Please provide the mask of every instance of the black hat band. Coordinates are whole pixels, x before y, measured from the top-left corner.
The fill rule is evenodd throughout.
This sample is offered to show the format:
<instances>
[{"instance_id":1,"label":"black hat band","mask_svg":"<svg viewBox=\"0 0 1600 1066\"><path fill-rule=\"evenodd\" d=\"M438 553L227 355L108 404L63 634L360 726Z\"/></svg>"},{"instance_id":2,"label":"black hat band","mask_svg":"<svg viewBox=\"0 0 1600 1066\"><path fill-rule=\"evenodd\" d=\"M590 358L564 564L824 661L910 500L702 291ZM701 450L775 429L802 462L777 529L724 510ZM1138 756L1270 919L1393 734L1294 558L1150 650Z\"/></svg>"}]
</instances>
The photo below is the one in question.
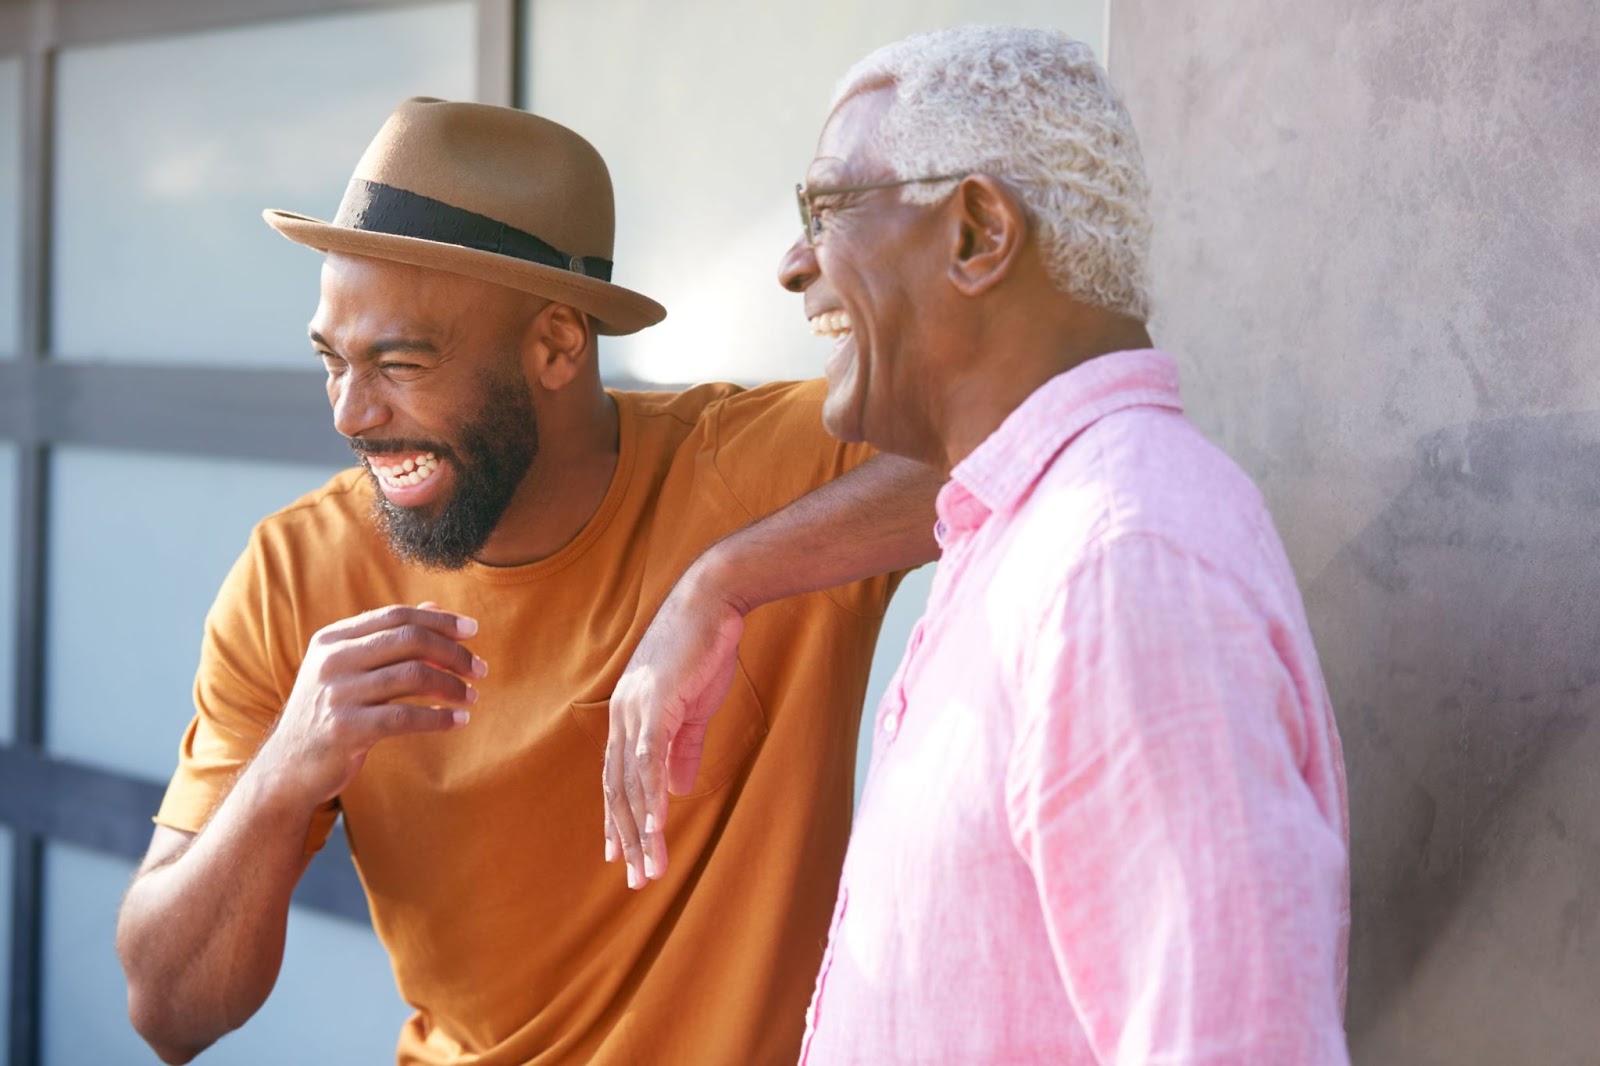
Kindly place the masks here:
<instances>
[{"instance_id":1,"label":"black hat band","mask_svg":"<svg viewBox=\"0 0 1600 1066\"><path fill-rule=\"evenodd\" d=\"M536 236L490 218L426 196L380 183L352 178L333 224L344 228L428 240L497 254L610 282L613 264L608 258L568 256Z\"/></svg>"}]
</instances>

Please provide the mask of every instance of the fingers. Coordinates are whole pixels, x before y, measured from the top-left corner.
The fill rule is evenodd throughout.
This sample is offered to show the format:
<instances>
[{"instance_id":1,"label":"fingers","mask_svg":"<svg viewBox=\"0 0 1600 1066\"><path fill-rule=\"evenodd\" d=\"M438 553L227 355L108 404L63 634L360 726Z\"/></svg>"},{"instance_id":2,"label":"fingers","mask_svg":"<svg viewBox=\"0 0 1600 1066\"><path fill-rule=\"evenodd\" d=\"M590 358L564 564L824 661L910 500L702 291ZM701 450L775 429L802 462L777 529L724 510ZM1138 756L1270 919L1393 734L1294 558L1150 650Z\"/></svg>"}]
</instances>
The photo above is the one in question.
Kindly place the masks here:
<instances>
[{"instance_id":1,"label":"fingers","mask_svg":"<svg viewBox=\"0 0 1600 1066\"><path fill-rule=\"evenodd\" d=\"M317 635L324 644L323 667L330 694L337 694L337 702L353 710L353 730L376 738L401 733L446 730L464 726L470 718L465 709L475 704L478 694L472 682L487 675L487 664L459 642L477 631L476 621L426 603L416 607L391 605L329 625Z\"/></svg>"},{"instance_id":2,"label":"fingers","mask_svg":"<svg viewBox=\"0 0 1600 1066\"><path fill-rule=\"evenodd\" d=\"M615 861L622 854L617 831L613 823L608 803L605 810L605 829L606 839L605 862L609 864Z\"/></svg>"},{"instance_id":3,"label":"fingers","mask_svg":"<svg viewBox=\"0 0 1600 1066\"><path fill-rule=\"evenodd\" d=\"M647 815L642 786L637 771L637 764L625 759L623 765L623 782L626 805L632 816L632 823L635 828L635 846L638 850L639 882L635 887L642 887L646 881L657 876L655 858L649 849L645 847L643 830L651 828ZM630 868L630 884L634 881Z\"/></svg>"},{"instance_id":4,"label":"fingers","mask_svg":"<svg viewBox=\"0 0 1600 1066\"><path fill-rule=\"evenodd\" d=\"M464 679L474 680L486 676L488 665L463 645L424 626L408 623L394 628L386 629L346 642L329 656L330 663L336 667L357 670L368 670L412 660L420 660L449 671Z\"/></svg>"},{"instance_id":5,"label":"fingers","mask_svg":"<svg viewBox=\"0 0 1600 1066\"><path fill-rule=\"evenodd\" d=\"M323 629L319 636L336 640L350 640L406 625L421 626L451 639L467 639L477 634L478 624L474 619L440 609L431 604L424 606L393 605L377 609L331 624Z\"/></svg>"},{"instance_id":6,"label":"fingers","mask_svg":"<svg viewBox=\"0 0 1600 1066\"><path fill-rule=\"evenodd\" d=\"M624 777L637 782L637 796L630 792L630 805L641 811L642 844L646 877L656 879L664 875L666 868L665 828L667 813L667 766L669 745L675 749L677 741L671 737L665 725L658 721L642 733L633 753L632 774Z\"/></svg>"},{"instance_id":7,"label":"fingers","mask_svg":"<svg viewBox=\"0 0 1600 1066\"><path fill-rule=\"evenodd\" d=\"M606 747L603 789L607 810L608 844L607 853L614 861L615 857L611 840L613 836L627 869L627 880L630 888L641 888L646 881L644 874L644 858L640 838L639 825L627 796L623 753L626 748L614 717L610 739Z\"/></svg>"},{"instance_id":8,"label":"fingers","mask_svg":"<svg viewBox=\"0 0 1600 1066\"><path fill-rule=\"evenodd\" d=\"M470 716L467 711L407 704L387 704L369 708L359 717L381 737L412 733L447 731L459 728L467 724Z\"/></svg>"},{"instance_id":9,"label":"fingers","mask_svg":"<svg viewBox=\"0 0 1600 1066\"><path fill-rule=\"evenodd\" d=\"M477 702L478 692L473 686L454 674L423 661L412 659L365 672L347 683L346 696L354 702L370 705L413 701L430 705L447 705L468 708Z\"/></svg>"}]
</instances>

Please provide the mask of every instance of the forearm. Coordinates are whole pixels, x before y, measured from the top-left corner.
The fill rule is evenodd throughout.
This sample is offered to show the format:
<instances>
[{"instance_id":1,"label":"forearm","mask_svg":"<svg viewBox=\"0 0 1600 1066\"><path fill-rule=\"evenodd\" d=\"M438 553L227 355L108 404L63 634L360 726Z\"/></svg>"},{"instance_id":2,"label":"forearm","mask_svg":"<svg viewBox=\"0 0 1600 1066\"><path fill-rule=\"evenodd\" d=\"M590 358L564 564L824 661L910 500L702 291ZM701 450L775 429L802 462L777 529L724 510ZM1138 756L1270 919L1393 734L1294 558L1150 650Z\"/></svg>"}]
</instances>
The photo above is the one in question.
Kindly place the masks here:
<instances>
[{"instance_id":1,"label":"forearm","mask_svg":"<svg viewBox=\"0 0 1600 1066\"><path fill-rule=\"evenodd\" d=\"M175 856L156 861L137 876L122 904L116 944L129 982L129 1013L135 1027L166 1062L185 1062L252 1016L270 994L281 964L290 896L308 861L304 852L313 806L284 800L270 788L269 775L254 765L245 772L206 828Z\"/></svg>"},{"instance_id":2,"label":"forearm","mask_svg":"<svg viewBox=\"0 0 1600 1066\"><path fill-rule=\"evenodd\" d=\"M712 546L689 568L688 581L707 581L745 613L762 604L790 596L830 588L886 572L910 568L936 559L939 551L932 532L935 519L934 500L945 478L933 468L898 456L880 455L785 507L737 531Z\"/></svg>"}]
</instances>

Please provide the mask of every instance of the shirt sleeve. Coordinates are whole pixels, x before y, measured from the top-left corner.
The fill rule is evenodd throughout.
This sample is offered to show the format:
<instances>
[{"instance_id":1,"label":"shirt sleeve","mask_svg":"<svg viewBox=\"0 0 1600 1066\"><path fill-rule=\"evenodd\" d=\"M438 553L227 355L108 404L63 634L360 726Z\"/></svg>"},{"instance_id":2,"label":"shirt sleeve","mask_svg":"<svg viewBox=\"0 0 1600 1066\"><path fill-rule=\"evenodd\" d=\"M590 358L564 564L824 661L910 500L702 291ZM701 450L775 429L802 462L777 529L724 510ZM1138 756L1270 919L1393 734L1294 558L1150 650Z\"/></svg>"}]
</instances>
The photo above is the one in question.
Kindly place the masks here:
<instances>
[{"instance_id":1,"label":"shirt sleeve","mask_svg":"<svg viewBox=\"0 0 1600 1066\"><path fill-rule=\"evenodd\" d=\"M755 519L772 512L871 458L877 452L865 443L846 444L829 436L821 421L827 383L820 379L797 382L781 382L741 391L718 402L714 435L716 469L735 498Z\"/></svg>"},{"instance_id":2,"label":"shirt sleeve","mask_svg":"<svg viewBox=\"0 0 1600 1066\"><path fill-rule=\"evenodd\" d=\"M1100 546L1060 589L1018 669L1019 729L1008 772L1007 799L1013 839L1032 871L1061 978L1101 1064L1346 1064L1339 965L1346 859L1342 831L1323 815L1300 770L1306 713L1274 641L1273 625L1237 582L1157 536L1131 535Z\"/></svg>"},{"instance_id":3,"label":"shirt sleeve","mask_svg":"<svg viewBox=\"0 0 1600 1066\"><path fill-rule=\"evenodd\" d=\"M300 658L297 639L274 628L266 593L270 586L270 554L258 529L226 578L207 616L194 690L195 714L181 740L178 765L155 819L156 823L194 834L201 830L271 731L291 691ZM322 848L338 815L337 800L321 806L314 815L305 846L308 854Z\"/></svg>"}]
</instances>

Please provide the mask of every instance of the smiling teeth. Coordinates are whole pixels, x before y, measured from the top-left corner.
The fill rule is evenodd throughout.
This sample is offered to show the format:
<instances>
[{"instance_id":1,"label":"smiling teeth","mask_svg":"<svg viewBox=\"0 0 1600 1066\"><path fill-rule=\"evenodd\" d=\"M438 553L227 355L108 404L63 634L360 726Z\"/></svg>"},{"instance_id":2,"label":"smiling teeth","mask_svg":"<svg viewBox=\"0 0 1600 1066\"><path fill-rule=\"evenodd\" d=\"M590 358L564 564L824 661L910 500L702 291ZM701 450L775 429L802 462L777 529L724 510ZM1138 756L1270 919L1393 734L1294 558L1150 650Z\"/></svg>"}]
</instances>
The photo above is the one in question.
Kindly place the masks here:
<instances>
[{"instance_id":1,"label":"smiling teeth","mask_svg":"<svg viewBox=\"0 0 1600 1066\"><path fill-rule=\"evenodd\" d=\"M837 337L849 333L852 329L849 314L843 311L828 311L810 319L809 323L814 336Z\"/></svg>"},{"instance_id":2,"label":"smiling teeth","mask_svg":"<svg viewBox=\"0 0 1600 1066\"><path fill-rule=\"evenodd\" d=\"M395 487L415 485L431 476L438 467L438 461L433 453L427 453L414 459L407 459L403 463L390 466L371 465L372 470L384 481Z\"/></svg>"}]
</instances>

